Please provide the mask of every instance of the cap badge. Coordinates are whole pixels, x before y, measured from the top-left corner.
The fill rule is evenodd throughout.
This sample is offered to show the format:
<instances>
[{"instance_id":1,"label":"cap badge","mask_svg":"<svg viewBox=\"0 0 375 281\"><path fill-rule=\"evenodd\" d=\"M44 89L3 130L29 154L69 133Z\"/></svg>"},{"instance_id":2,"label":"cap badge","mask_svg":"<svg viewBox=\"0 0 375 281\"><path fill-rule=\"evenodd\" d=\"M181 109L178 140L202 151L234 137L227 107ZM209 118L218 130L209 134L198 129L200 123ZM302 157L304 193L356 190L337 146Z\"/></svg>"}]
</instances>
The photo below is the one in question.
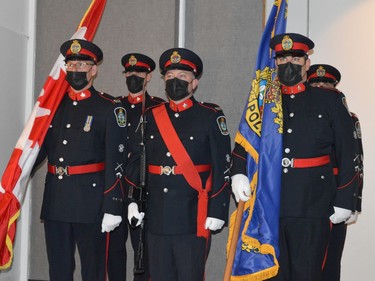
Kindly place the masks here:
<instances>
[{"instance_id":1,"label":"cap badge","mask_svg":"<svg viewBox=\"0 0 375 281\"><path fill-rule=\"evenodd\" d=\"M181 56L179 55L177 51L174 51L171 56L170 59L171 63L176 64L180 62L181 60Z\"/></svg>"},{"instance_id":2,"label":"cap badge","mask_svg":"<svg viewBox=\"0 0 375 281\"><path fill-rule=\"evenodd\" d=\"M319 67L316 71L317 76L320 77L324 77L326 73L325 68L324 70L323 66L319 66Z\"/></svg>"},{"instance_id":3,"label":"cap badge","mask_svg":"<svg viewBox=\"0 0 375 281\"><path fill-rule=\"evenodd\" d=\"M286 34L283 38L282 43L282 47L284 51L288 51L292 49L293 45L293 40L287 35Z\"/></svg>"},{"instance_id":4,"label":"cap badge","mask_svg":"<svg viewBox=\"0 0 375 281\"><path fill-rule=\"evenodd\" d=\"M71 45L70 48L71 53L74 54L78 54L81 50L82 49L80 43L79 44L78 40L74 40Z\"/></svg>"},{"instance_id":5,"label":"cap badge","mask_svg":"<svg viewBox=\"0 0 375 281\"><path fill-rule=\"evenodd\" d=\"M137 60L135 56L133 55L131 55L128 62L129 62L130 65L133 66L137 64Z\"/></svg>"}]
</instances>

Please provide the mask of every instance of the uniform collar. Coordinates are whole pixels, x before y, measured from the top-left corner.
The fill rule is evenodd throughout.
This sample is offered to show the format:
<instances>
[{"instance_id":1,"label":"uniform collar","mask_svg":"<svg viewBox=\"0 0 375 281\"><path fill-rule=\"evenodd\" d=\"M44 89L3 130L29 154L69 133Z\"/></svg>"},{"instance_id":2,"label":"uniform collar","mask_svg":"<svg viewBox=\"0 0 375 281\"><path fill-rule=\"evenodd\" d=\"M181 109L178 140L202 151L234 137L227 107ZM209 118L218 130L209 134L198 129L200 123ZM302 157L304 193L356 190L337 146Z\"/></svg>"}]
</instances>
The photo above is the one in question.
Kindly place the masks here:
<instances>
[{"instance_id":1,"label":"uniform collar","mask_svg":"<svg viewBox=\"0 0 375 281\"><path fill-rule=\"evenodd\" d=\"M194 99L190 98L181 103L177 104L171 100L169 102L169 106L173 111L177 112L181 112L190 108L193 106L193 100Z\"/></svg>"},{"instance_id":2,"label":"uniform collar","mask_svg":"<svg viewBox=\"0 0 375 281\"><path fill-rule=\"evenodd\" d=\"M304 83L299 83L299 84L292 86L288 86L282 85L282 94L292 95L293 94L298 94L304 91L306 87Z\"/></svg>"},{"instance_id":3,"label":"uniform collar","mask_svg":"<svg viewBox=\"0 0 375 281\"><path fill-rule=\"evenodd\" d=\"M70 87L68 91L69 98L75 101L78 101L86 99L91 97L91 93L89 89L83 90L85 91L74 92L72 88Z\"/></svg>"},{"instance_id":4,"label":"uniform collar","mask_svg":"<svg viewBox=\"0 0 375 281\"><path fill-rule=\"evenodd\" d=\"M142 102L143 100L144 95L143 94L135 97L133 97L129 94L127 98L128 102L131 104L137 104Z\"/></svg>"}]
</instances>

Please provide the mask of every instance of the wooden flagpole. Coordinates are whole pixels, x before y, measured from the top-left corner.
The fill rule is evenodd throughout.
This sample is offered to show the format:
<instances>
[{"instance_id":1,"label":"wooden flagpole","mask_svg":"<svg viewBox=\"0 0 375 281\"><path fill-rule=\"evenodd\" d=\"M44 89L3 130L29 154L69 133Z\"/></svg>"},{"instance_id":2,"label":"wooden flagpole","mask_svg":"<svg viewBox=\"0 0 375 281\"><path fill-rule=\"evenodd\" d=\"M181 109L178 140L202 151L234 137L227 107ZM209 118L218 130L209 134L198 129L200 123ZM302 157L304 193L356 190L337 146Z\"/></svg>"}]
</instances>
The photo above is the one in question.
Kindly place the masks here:
<instances>
[{"instance_id":1,"label":"wooden flagpole","mask_svg":"<svg viewBox=\"0 0 375 281\"><path fill-rule=\"evenodd\" d=\"M242 216L244 209L245 202L240 200L237 207L237 211L233 228L233 232L232 237L229 248L228 256L225 269L223 281L230 281L231 274L234 261L235 254L236 252L236 248L240 231Z\"/></svg>"}]
</instances>

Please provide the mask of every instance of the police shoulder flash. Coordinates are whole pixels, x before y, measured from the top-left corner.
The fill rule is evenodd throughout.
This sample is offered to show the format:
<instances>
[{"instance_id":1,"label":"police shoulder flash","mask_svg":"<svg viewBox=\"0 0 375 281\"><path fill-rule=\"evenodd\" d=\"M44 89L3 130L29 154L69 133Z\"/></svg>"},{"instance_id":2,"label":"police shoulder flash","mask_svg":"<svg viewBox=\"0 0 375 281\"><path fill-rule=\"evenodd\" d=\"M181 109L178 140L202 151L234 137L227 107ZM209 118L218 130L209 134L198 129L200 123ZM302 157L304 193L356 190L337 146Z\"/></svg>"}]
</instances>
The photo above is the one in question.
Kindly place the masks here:
<instances>
[{"instance_id":1,"label":"police shoulder flash","mask_svg":"<svg viewBox=\"0 0 375 281\"><path fill-rule=\"evenodd\" d=\"M121 127L125 127L126 125L126 110L122 107L116 107L114 110L114 112L118 126Z\"/></svg>"},{"instance_id":2,"label":"police shoulder flash","mask_svg":"<svg viewBox=\"0 0 375 281\"><path fill-rule=\"evenodd\" d=\"M217 119L217 123L219 128L222 135L227 135L229 134L226 122L226 120L225 116L219 116Z\"/></svg>"}]
</instances>

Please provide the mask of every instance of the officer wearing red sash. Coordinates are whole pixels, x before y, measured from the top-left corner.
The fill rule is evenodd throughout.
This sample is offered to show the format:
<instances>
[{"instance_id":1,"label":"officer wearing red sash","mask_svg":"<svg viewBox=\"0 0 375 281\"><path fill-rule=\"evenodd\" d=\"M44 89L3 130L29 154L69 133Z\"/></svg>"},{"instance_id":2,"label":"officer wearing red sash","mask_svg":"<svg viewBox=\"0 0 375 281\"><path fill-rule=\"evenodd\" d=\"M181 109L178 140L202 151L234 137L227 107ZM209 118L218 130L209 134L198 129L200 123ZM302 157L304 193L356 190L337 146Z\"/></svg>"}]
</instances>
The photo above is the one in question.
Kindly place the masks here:
<instances>
[{"instance_id":1,"label":"officer wearing red sash","mask_svg":"<svg viewBox=\"0 0 375 281\"><path fill-rule=\"evenodd\" d=\"M363 159L362 136L360 128L360 124L357 116L351 112L352 121L356 130L354 136L355 142L359 150L359 156L358 154L359 163L358 170L360 174L358 192L358 198L355 212L352 213L351 218L344 222L332 225L325 265L323 271L323 281L339 281L340 277L341 259L344 247L347 228L347 224L355 223L359 212L361 212L361 203L363 184ZM308 78L307 79L311 86L316 87L321 87L329 89L337 93L342 93L335 88L341 79L341 74L335 67L325 64L316 64L311 66L307 73ZM336 158L333 152L331 158L334 168L334 173L337 177L339 173L336 162Z\"/></svg>"},{"instance_id":2,"label":"officer wearing red sash","mask_svg":"<svg viewBox=\"0 0 375 281\"><path fill-rule=\"evenodd\" d=\"M229 204L228 171L230 164L230 139L226 124L226 119L220 107L214 104L198 102L193 96L203 69L202 61L194 52L183 48L174 48L166 51L161 55L159 62L161 72L164 77L166 94L170 102L147 111L146 145L148 165L146 224L149 255L150 274L153 281L174 281L178 280L197 281L204 281L204 271L210 243L210 232L221 229L227 221ZM128 210L128 219L137 218L139 224L143 216L139 213L136 203L130 203Z\"/></svg>"},{"instance_id":3,"label":"officer wearing red sash","mask_svg":"<svg viewBox=\"0 0 375 281\"><path fill-rule=\"evenodd\" d=\"M98 70L97 64L102 60L103 54L99 47L89 41L74 39L63 43L60 50L65 59L67 75L66 79L70 85L69 90L62 99L49 128L37 159L37 164L47 157L48 161L48 171L46 178L41 217L44 221L45 235L49 265L50 280L72 281L75 268L74 256L76 247L79 253L82 270L82 281L105 280L105 232L110 232L120 224L123 204L123 194L121 181L126 150L126 112L120 103L116 103L111 96L96 91L93 86L93 82Z\"/></svg>"},{"instance_id":4,"label":"officer wearing red sash","mask_svg":"<svg viewBox=\"0 0 375 281\"><path fill-rule=\"evenodd\" d=\"M357 195L358 172L356 170L356 152L353 135L353 127L350 115L347 109L344 96L325 89L312 87L306 82L310 61L308 55L314 44L310 39L302 35L293 33L287 33L274 36L270 42L270 46L275 52L277 76L281 84L283 117L283 154L282 165L279 232L279 245L280 249L279 262L280 267L277 276L269 280L298 281L315 281L322 280L322 269L330 232L330 220L334 223L339 223L347 220L356 207L354 201ZM237 200L247 201L250 195L249 181L246 175L246 153L240 144L236 146L233 152L232 189ZM329 158L334 146L340 172L337 183L333 173L333 164Z\"/></svg>"},{"instance_id":5,"label":"officer wearing red sash","mask_svg":"<svg viewBox=\"0 0 375 281\"><path fill-rule=\"evenodd\" d=\"M128 95L117 97L122 103L128 114L127 119L127 132L128 146L127 153L128 162L133 163L139 160L140 141L139 135L141 116L145 109L158 105L165 102L163 99L148 95L147 86L152 77L152 72L155 68L155 62L149 57L143 54L137 53L130 53L122 56L121 63L124 68L124 72L128 91ZM108 264L108 273L109 281L122 281L126 280L126 241L128 236L127 205L123 209L123 221L118 228L111 233L110 246ZM134 253L134 260L135 262L140 238L140 228L129 227L131 242ZM134 274L134 281L149 281L149 274L147 260L147 248L145 247L144 256L144 272L140 273ZM139 183L139 171L133 174L127 174L127 178L125 182L125 186L132 184L137 187ZM128 194L127 188L124 194Z\"/></svg>"}]
</instances>

